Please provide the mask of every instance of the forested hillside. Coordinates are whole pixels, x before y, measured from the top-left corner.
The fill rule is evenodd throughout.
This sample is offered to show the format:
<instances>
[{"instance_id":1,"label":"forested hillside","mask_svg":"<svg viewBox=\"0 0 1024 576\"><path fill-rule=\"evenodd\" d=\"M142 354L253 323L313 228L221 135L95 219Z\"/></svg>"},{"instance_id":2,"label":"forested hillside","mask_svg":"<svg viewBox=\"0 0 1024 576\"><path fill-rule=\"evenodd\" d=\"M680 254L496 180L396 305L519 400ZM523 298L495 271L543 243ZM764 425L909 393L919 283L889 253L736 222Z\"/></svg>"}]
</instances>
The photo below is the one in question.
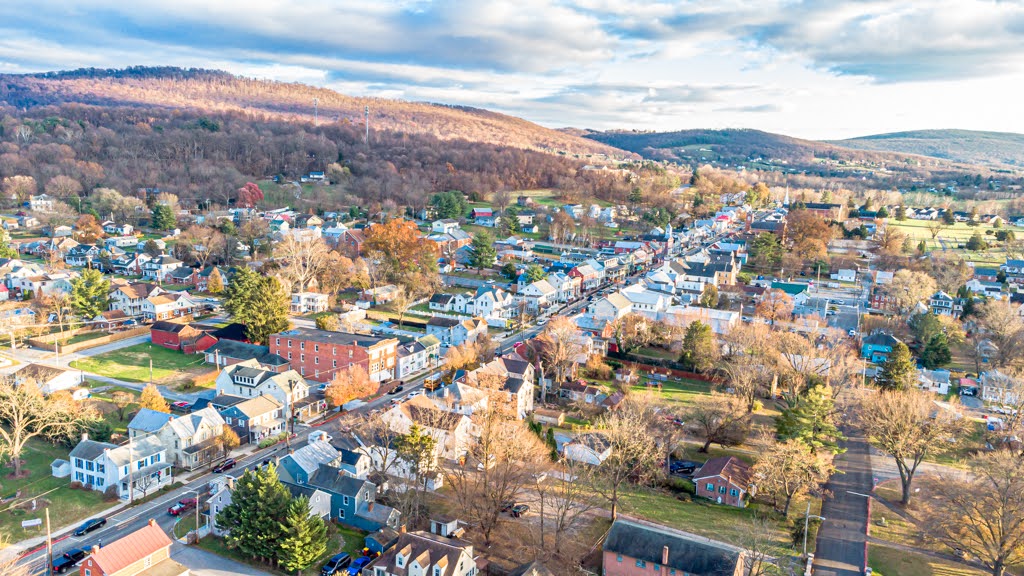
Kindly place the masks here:
<instances>
[{"instance_id":1,"label":"forested hillside","mask_svg":"<svg viewBox=\"0 0 1024 576\"><path fill-rule=\"evenodd\" d=\"M170 108L203 112L243 112L271 120L299 120L312 123L314 119L314 97L318 103L319 123L365 126L364 109L369 106L371 129L430 135L440 140L464 140L566 154L595 154L622 157L623 153L597 142L545 128L522 119L474 108L374 98L350 97L331 90L301 84L242 78L220 71L166 67L133 67L121 70L86 69L30 75L0 75L0 101L21 109L74 103L110 107L126 106Z\"/></svg>"},{"instance_id":2,"label":"forested hillside","mask_svg":"<svg viewBox=\"0 0 1024 576\"><path fill-rule=\"evenodd\" d=\"M835 144L850 148L869 150L899 152L940 158L960 162L1000 167L1024 167L1024 134L962 130L920 130L867 136L848 140L836 141Z\"/></svg>"},{"instance_id":3,"label":"forested hillside","mask_svg":"<svg viewBox=\"0 0 1024 576\"><path fill-rule=\"evenodd\" d=\"M585 133L586 137L654 159L676 162L694 167L706 164L725 167L738 167L763 173L760 180L802 186L825 187L837 184L853 189L926 187L962 179L966 175L991 175L992 169L977 163L966 163L909 153L853 149L831 143L806 140L749 129L729 130L687 130L672 132L611 131Z\"/></svg>"}]
</instances>

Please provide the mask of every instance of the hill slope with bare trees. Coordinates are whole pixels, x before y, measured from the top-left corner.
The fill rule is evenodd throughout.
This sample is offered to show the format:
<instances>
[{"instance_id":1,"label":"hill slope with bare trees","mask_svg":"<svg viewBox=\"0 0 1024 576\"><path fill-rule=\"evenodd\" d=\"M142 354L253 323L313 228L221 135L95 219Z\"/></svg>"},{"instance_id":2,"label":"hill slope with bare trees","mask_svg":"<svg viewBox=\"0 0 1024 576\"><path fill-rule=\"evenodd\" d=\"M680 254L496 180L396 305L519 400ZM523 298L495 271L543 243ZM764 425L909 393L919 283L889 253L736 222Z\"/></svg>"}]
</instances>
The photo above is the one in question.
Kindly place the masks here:
<instances>
[{"instance_id":1,"label":"hill slope with bare trees","mask_svg":"<svg viewBox=\"0 0 1024 576\"><path fill-rule=\"evenodd\" d=\"M134 67L121 70L90 69L23 75L0 75L0 102L19 109L76 104L110 107L145 107L178 109L209 113L243 112L250 115L262 115L268 120L291 120L314 122L314 99L317 99L320 124L339 123L364 127L364 109L369 106L371 130L429 135L440 140L462 140L570 155L605 155L620 158L634 155L595 141L545 128L522 119L476 108L376 98L350 97L331 90L300 84L246 78L219 71L170 67Z\"/></svg>"}]
</instances>

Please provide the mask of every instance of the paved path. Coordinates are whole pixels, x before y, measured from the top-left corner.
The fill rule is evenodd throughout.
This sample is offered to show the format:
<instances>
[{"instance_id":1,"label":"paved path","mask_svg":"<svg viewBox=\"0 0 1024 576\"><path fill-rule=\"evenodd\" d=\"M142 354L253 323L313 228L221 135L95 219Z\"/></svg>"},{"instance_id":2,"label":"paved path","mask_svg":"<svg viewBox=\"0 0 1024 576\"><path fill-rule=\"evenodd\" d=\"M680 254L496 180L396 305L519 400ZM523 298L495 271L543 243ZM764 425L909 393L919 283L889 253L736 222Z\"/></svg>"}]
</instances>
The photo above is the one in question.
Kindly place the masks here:
<instances>
[{"instance_id":1,"label":"paved path","mask_svg":"<svg viewBox=\"0 0 1024 576\"><path fill-rule=\"evenodd\" d=\"M833 475L826 487L832 495L823 502L821 515L825 517L818 534L814 574L822 576L857 576L862 574L867 561L866 554L867 549L866 534L868 518L868 497L862 496L870 494L872 489L872 474L870 448L866 438L853 436L851 431L843 430L850 437L840 445L847 451L836 459L837 473Z\"/></svg>"},{"instance_id":2,"label":"paved path","mask_svg":"<svg viewBox=\"0 0 1024 576\"><path fill-rule=\"evenodd\" d=\"M171 549L171 555L172 559L182 564L190 569L192 575L199 576L235 576L241 574L256 576L270 576L270 574L252 567L218 555L194 546L186 546L174 540Z\"/></svg>"}]
</instances>

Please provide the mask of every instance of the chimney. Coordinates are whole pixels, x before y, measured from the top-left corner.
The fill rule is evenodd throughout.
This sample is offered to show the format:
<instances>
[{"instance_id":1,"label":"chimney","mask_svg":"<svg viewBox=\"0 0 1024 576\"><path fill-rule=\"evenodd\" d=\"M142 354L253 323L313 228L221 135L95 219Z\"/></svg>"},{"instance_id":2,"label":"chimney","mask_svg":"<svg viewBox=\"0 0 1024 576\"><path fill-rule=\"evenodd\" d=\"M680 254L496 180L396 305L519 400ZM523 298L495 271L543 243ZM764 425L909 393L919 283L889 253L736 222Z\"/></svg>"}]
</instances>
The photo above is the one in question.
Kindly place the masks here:
<instances>
[{"instance_id":1,"label":"chimney","mask_svg":"<svg viewBox=\"0 0 1024 576\"><path fill-rule=\"evenodd\" d=\"M235 487L235 478L231 476L227 476L225 477L226 483L226 485L229 490L233 491Z\"/></svg>"},{"instance_id":2,"label":"chimney","mask_svg":"<svg viewBox=\"0 0 1024 576\"><path fill-rule=\"evenodd\" d=\"M372 502L368 502L367 507L369 509L367 510L372 512L375 503L371 501Z\"/></svg>"},{"instance_id":3,"label":"chimney","mask_svg":"<svg viewBox=\"0 0 1024 576\"><path fill-rule=\"evenodd\" d=\"M88 432L83 432L81 435L81 439L82 441L86 441L90 438L88 436Z\"/></svg>"},{"instance_id":4,"label":"chimney","mask_svg":"<svg viewBox=\"0 0 1024 576\"><path fill-rule=\"evenodd\" d=\"M667 546L663 546L662 557L662 559L661 564L664 566L668 564L669 551L669 547L666 545Z\"/></svg>"},{"instance_id":5,"label":"chimney","mask_svg":"<svg viewBox=\"0 0 1024 576\"><path fill-rule=\"evenodd\" d=\"M91 550L91 554L97 554L100 550L100 546L98 545L93 545Z\"/></svg>"},{"instance_id":6,"label":"chimney","mask_svg":"<svg viewBox=\"0 0 1024 576\"><path fill-rule=\"evenodd\" d=\"M156 520L152 518L150 520L149 518L148 525L151 526L157 526Z\"/></svg>"},{"instance_id":7,"label":"chimney","mask_svg":"<svg viewBox=\"0 0 1024 576\"><path fill-rule=\"evenodd\" d=\"M407 530L406 524L402 524L399 528L399 533L401 534L405 534Z\"/></svg>"}]
</instances>

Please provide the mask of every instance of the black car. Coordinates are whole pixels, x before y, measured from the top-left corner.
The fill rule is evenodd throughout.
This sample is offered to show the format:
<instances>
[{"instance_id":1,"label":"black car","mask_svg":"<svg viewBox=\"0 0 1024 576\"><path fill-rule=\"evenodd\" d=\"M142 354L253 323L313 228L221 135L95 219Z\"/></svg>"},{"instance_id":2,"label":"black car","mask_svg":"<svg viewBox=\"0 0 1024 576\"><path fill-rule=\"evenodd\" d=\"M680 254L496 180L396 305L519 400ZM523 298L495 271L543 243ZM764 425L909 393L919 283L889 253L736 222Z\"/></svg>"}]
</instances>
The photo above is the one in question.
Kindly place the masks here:
<instances>
[{"instance_id":1,"label":"black car","mask_svg":"<svg viewBox=\"0 0 1024 576\"><path fill-rule=\"evenodd\" d=\"M229 458L217 465L213 470L214 473L220 473L235 467L236 463L235 459Z\"/></svg>"},{"instance_id":2,"label":"black car","mask_svg":"<svg viewBox=\"0 0 1024 576\"><path fill-rule=\"evenodd\" d=\"M323 567L321 571L321 576L332 576L339 573L351 564L352 560L349 554L345 553L339 553L331 558Z\"/></svg>"},{"instance_id":3,"label":"black car","mask_svg":"<svg viewBox=\"0 0 1024 576\"><path fill-rule=\"evenodd\" d=\"M679 474L686 475L694 473L699 466L699 464L695 462L682 460L676 460L671 462L669 467L672 474Z\"/></svg>"},{"instance_id":4,"label":"black car","mask_svg":"<svg viewBox=\"0 0 1024 576\"><path fill-rule=\"evenodd\" d=\"M84 549L79 548L75 548L68 551L61 556L54 559L52 566L52 572L60 574L64 573L76 565L87 556L88 552Z\"/></svg>"},{"instance_id":5,"label":"black car","mask_svg":"<svg viewBox=\"0 0 1024 576\"><path fill-rule=\"evenodd\" d=\"M403 391L405 387L400 385L395 388L389 392L387 393L390 394L397 394Z\"/></svg>"},{"instance_id":6,"label":"black car","mask_svg":"<svg viewBox=\"0 0 1024 576\"><path fill-rule=\"evenodd\" d=\"M519 504L512 507L510 513L512 517L518 518L523 516L529 511L530 507L525 504Z\"/></svg>"},{"instance_id":7,"label":"black car","mask_svg":"<svg viewBox=\"0 0 1024 576\"><path fill-rule=\"evenodd\" d=\"M107 522L105 518L97 518L88 520L78 527L73 533L74 536L82 536L90 532L105 526L106 522Z\"/></svg>"}]
</instances>

